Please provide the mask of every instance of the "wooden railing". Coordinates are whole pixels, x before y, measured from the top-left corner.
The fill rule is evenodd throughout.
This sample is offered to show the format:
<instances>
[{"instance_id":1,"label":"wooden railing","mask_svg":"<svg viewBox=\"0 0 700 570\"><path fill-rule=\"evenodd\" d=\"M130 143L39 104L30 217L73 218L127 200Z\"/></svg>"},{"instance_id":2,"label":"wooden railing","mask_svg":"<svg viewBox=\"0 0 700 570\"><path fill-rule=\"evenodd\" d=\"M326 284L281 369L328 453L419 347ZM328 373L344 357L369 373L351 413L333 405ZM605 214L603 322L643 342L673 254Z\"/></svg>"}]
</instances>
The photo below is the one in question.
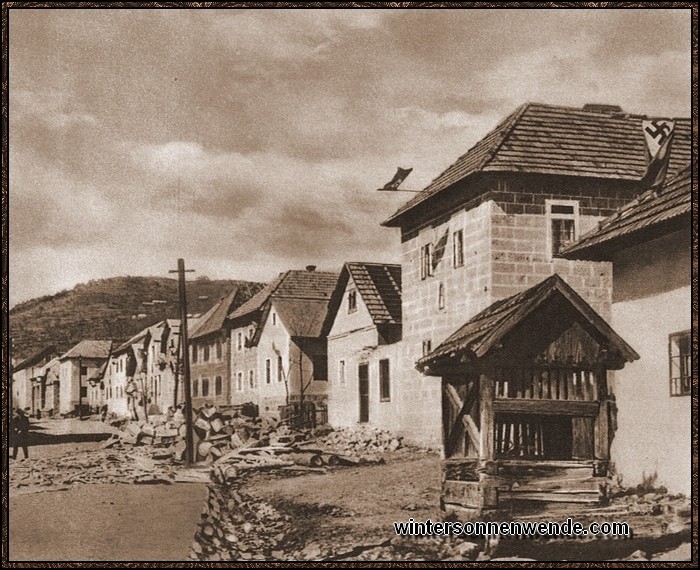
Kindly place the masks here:
<instances>
[{"instance_id":1,"label":"wooden railing","mask_svg":"<svg viewBox=\"0 0 700 570\"><path fill-rule=\"evenodd\" d=\"M505 368L497 370L495 376L495 397L499 398L551 400L585 401L598 401L598 380L596 371L586 369L561 367L523 369L519 368Z\"/></svg>"}]
</instances>

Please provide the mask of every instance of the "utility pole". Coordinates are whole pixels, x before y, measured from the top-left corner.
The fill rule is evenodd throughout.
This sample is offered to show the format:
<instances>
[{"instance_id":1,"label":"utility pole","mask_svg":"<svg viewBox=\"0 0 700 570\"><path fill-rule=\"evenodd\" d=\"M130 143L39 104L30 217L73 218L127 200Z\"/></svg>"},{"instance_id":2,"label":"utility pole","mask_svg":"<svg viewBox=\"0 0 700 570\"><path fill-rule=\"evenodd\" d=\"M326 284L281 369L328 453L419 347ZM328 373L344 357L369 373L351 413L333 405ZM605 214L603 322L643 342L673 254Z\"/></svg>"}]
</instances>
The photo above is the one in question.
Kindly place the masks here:
<instances>
[{"instance_id":1,"label":"utility pole","mask_svg":"<svg viewBox=\"0 0 700 570\"><path fill-rule=\"evenodd\" d=\"M195 461L194 452L194 443L193 426L190 369L188 345L187 312L185 273L195 271L193 270L186 270L184 259L180 258L178 261L178 269L169 271L171 273L178 273L179 285L179 295L181 322L180 323L180 339L183 353L183 366L184 378L183 387L185 398L186 451L186 461L189 466Z\"/></svg>"},{"instance_id":2,"label":"utility pole","mask_svg":"<svg viewBox=\"0 0 700 570\"><path fill-rule=\"evenodd\" d=\"M83 418L83 411L82 380L82 357L83 356L79 355L79 364L78 369L79 375L79 417L81 421Z\"/></svg>"}]
</instances>

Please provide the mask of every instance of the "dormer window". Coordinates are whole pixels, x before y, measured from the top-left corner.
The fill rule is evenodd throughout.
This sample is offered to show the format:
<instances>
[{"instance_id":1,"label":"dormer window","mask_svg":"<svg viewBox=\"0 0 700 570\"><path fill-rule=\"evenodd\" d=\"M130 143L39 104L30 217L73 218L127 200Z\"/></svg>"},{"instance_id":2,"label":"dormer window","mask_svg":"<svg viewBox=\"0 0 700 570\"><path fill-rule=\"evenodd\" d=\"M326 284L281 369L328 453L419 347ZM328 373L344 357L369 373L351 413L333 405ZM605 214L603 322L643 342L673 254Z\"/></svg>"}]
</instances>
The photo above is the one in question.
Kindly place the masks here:
<instances>
[{"instance_id":1,"label":"dormer window","mask_svg":"<svg viewBox=\"0 0 700 570\"><path fill-rule=\"evenodd\" d=\"M348 300L347 298L348 306L348 313L352 313L356 311L357 309L357 293L355 290L351 290L349 291L348 292Z\"/></svg>"},{"instance_id":2,"label":"dormer window","mask_svg":"<svg viewBox=\"0 0 700 570\"><path fill-rule=\"evenodd\" d=\"M552 256L556 256L559 253L566 247L578 239L579 213L579 205L578 201L568 200L547 200L546 203L547 227L548 227L547 240L548 253Z\"/></svg>"}]
</instances>

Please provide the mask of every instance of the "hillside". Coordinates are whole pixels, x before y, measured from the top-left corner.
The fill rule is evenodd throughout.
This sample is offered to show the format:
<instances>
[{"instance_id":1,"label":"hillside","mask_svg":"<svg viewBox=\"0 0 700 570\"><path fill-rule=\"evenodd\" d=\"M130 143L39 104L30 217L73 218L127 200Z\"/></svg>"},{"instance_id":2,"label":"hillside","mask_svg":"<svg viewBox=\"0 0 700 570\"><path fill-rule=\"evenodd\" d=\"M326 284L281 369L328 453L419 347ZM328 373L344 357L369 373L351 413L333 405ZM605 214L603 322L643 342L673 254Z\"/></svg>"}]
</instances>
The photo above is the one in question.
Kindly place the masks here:
<instances>
[{"instance_id":1,"label":"hillside","mask_svg":"<svg viewBox=\"0 0 700 570\"><path fill-rule=\"evenodd\" d=\"M179 318L178 283L176 279L156 277L136 277L129 276L90 281L86 284L76 285L73 289L23 302L13 307L9 315L12 358L21 360L36 351L53 344L61 353L84 339L111 339L117 342L123 342L144 328L167 318ZM246 293L246 299L262 288L262 284L244 281L197 279L187 282L188 313L192 314L203 313L229 292L236 285L241 286Z\"/></svg>"}]
</instances>

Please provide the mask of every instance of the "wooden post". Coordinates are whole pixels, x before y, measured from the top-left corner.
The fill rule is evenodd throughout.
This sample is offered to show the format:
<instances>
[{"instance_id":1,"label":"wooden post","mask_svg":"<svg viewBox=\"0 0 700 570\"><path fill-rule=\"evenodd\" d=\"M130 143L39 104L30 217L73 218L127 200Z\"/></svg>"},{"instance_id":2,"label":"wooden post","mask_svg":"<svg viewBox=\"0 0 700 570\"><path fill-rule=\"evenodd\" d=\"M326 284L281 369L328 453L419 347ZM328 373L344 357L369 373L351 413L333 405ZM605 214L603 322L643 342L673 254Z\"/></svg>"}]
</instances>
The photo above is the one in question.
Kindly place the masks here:
<instances>
[{"instance_id":1,"label":"wooden post","mask_svg":"<svg viewBox=\"0 0 700 570\"><path fill-rule=\"evenodd\" d=\"M184 259L178 259L178 269L174 272L178 272L179 296L181 321L180 324L180 333L183 350L183 360L185 407L186 443L186 462L191 465L195 461L194 452L194 443L190 370L188 343L187 312L187 307L185 277L185 273L194 270L186 270Z\"/></svg>"},{"instance_id":2,"label":"wooden post","mask_svg":"<svg viewBox=\"0 0 700 570\"><path fill-rule=\"evenodd\" d=\"M607 392L607 381L605 369L599 369L596 373L600 376L597 383L598 391L597 398L599 402L598 413L595 426L595 460L608 461L610 457L609 424L609 400Z\"/></svg>"},{"instance_id":3,"label":"wooden post","mask_svg":"<svg viewBox=\"0 0 700 570\"><path fill-rule=\"evenodd\" d=\"M480 456L481 472L480 476L481 510L495 508L497 504L497 495L494 476L495 440L495 416L493 403L494 399L494 383L492 369L487 369L480 375L479 384L480 418Z\"/></svg>"}]
</instances>

